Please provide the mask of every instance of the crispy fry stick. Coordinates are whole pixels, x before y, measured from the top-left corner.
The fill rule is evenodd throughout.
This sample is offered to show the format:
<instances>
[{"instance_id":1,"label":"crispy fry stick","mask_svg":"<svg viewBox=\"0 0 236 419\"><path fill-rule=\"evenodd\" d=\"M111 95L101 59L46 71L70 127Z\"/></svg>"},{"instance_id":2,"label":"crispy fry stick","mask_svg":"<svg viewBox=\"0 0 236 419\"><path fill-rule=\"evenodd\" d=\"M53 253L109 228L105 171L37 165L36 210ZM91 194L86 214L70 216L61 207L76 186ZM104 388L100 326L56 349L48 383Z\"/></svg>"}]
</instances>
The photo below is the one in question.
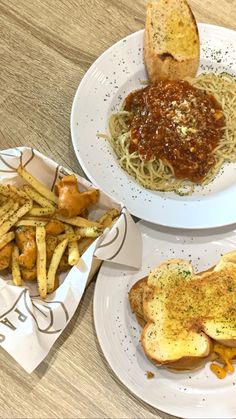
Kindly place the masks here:
<instances>
[{"instance_id":1,"label":"crispy fry stick","mask_svg":"<svg viewBox=\"0 0 236 419\"><path fill-rule=\"evenodd\" d=\"M9 232L5 234L1 237L0 242L0 249L1 249L7 244L15 238L15 233L13 232Z\"/></svg>"},{"instance_id":2,"label":"crispy fry stick","mask_svg":"<svg viewBox=\"0 0 236 419\"><path fill-rule=\"evenodd\" d=\"M100 226L102 225L97 222L85 219L86 218L78 217L80 216L70 218L66 218L57 214L54 217L54 218L70 225L73 225L79 227L93 227L91 226L98 227L102 227Z\"/></svg>"},{"instance_id":3,"label":"crispy fry stick","mask_svg":"<svg viewBox=\"0 0 236 419\"><path fill-rule=\"evenodd\" d=\"M95 238L86 237L82 239L78 242L78 249L81 256L84 252L85 252L95 239Z\"/></svg>"},{"instance_id":4,"label":"crispy fry stick","mask_svg":"<svg viewBox=\"0 0 236 419\"><path fill-rule=\"evenodd\" d=\"M0 194L1 194L6 197L9 197L9 193L7 185L0 185Z\"/></svg>"},{"instance_id":5,"label":"crispy fry stick","mask_svg":"<svg viewBox=\"0 0 236 419\"><path fill-rule=\"evenodd\" d=\"M36 216L40 217L44 216L53 215L55 212L55 208L45 207L41 208L33 208L28 212L29 216Z\"/></svg>"},{"instance_id":6,"label":"crispy fry stick","mask_svg":"<svg viewBox=\"0 0 236 419\"><path fill-rule=\"evenodd\" d=\"M67 238L69 242L69 243L73 241L77 241L80 240L81 237L80 234L76 233L75 234L72 227L72 232L70 234L69 232L67 233L61 234L57 236L57 237L59 241L63 240ZM72 226L65 226L67 227L65 228L70 227Z\"/></svg>"},{"instance_id":7,"label":"crispy fry stick","mask_svg":"<svg viewBox=\"0 0 236 419\"><path fill-rule=\"evenodd\" d=\"M68 244L68 239L64 239L63 241L58 244L54 251L50 264L48 271L47 278L47 292L49 293L54 291L55 287L55 278L56 272L60 262L62 256Z\"/></svg>"},{"instance_id":8,"label":"crispy fry stick","mask_svg":"<svg viewBox=\"0 0 236 419\"><path fill-rule=\"evenodd\" d=\"M51 208L55 208L55 204L40 194L30 186L28 185L24 185L23 188L27 195L34 201L43 207Z\"/></svg>"},{"instance_id":9,"label":"crispy fry stick","mask_svg":"<svg viewBox=\"0 0 236 419\"><path fill-rule=\"evenodd\" d=\"M77 228L76 232L82 237L86 237L95 238L101 235L102 234L104 229L99 227L85 227L81 228Z\"/></svg>"},{"instance_id":10,"label":"crispy fry stick","mask_svg":"<svg viewBox=\"0 0 236 419\"><path fill-rule=\"evenodd\" d=\"M120 212L120 211L115 208L111 208L113 209L109 210L96 221L103 225L103 227L108 227L112 225L113 220L119 216Z\"/></svg>"},{"instance_id":11,"label":"crispy fry stick","mask_svg":"<svg viewBox=\"0 0 236 419\"><path fill-rule=\"evenodd\" d=\"M0 236L8 232L15 223L23 216L28 212L29 212L32 207L32 201L28 201L18 209L12 216L10 220L8 220L1 225L0 228Z\"/></svg>"},{"instance_id":12,"label":"crispy fry stick","mask_svg":"<svg viewBox=\"0 0 236 419\"><path fill-rule=\"evenodd\" d=\"M70 240L69 238L68 247L68 262L70 266L76 265L79 261L80 257L79 250L78 246L77 239L73 240L74 239ZM73 228L70 226L66 225L66 234L70 235L70 237L75 236ZM79 236L78 236L79 238L81 237Z\"/></svg>"},{"instance_id":13,"label":"crispy fry stick","mask_svg":"<svg viewBox=\"0 0 236 419\"><path fill-rule=\"evenodd\" d=\"M28 198L24 191L21 190L12 185L8 185L0 185L0 193L4 196L9 199L12 199L22 205Z\"/></svg>"},{"instance_id":14,"label":"crispy fry stick","mask_svg":"<svg viewBox=\"0 0 236 419\"><path fill-rule=\"evenodd\" d=\"M37 255L37 278L39 294L40 294L41 298L46 298L47 294L47 285L46 264L46 232L44 227L36 227L36 233Z\"/></svg>"},{"instance_id":15,"label":"crispy fry stick","mask_svg":"<svg viewBox=\"0 0 236 419\"><path fill-rule=\"evenodd\" d=\"M21 276L20 267L18 262L19 254L19 250L17 246L15 245L14 244L12 255L12 278L14 285L19 286L23 285L22 284L22 280Z\"/></svg>"},{"instance_id":16,"label":"crispy fry stick","mask_svg":"<svg viewBox=\"0 0 236 419\"><path fill-rule=\"evenodd\" d=\"M57 274L56 273L55 278L54 288L53 291L55 291L59 286L59 275Z\"/></svg>"},{"instance_id":17,"label":"crispy fry stick","mask_svg":"<svg viewBox=\"0 0 236 419\"><path fill-rule=\"evenodd\" d=\"M6 201L0 209L0 217L1 217L11 209L9 208L12 208L14 201L12 199L8 199L10 200Z\"/></svg>"},{"instance_id":18,"label":"crispy fry stick","mask_svg":"<svg viewBox=\"0 0 236 419\"><path fill-rule=\"evenodd\" d=\"M15 201L12 205L12 207L7 211L8 212L4 214L0 220L0 225L1 225L9 219L10 219L13 214L18 210L19 206L20 205L16 202Z\"/></svg>"},{"instance_id":19,"label":"crispy fry stick","mask_svg":"<svg viewBox=\"0 0 236 419\"><path fill-rule=\"evenodd\" d=\"M12 198L18 200L20 198L21 203L25 203L23 202L29 200L28 196L23 190L16 187L12 185L8 185L9 193Z\"/></svg>"},{"instance_id":20,"label":"crispy fry stick","mask_svg":"<svg viewBox=\"0 0 236 419\"><path fill-rule=\"evenodd\" d=\"M79 262L80 256L78 245L77 241L69 241L68 246L68 262L71 266L75 265Z\"/></svg>"},{"instance_id":21,"label":"crispy fry stick","mask_svg":"<svg viewBox=\"0 0 236 419\"><path fill-rule=\"evenodd\" d=\"M2 205L2 206L6 204L7 200L7 197L3 196L0 192L0 205Z\"/></svg>"},{"instance_id":22,"label":"crispy fry stick","mask_svg":"<svg viewBox=\"0 0 236 419\"><path fill-rule=\"evenodd\" d=\"M17 227L21 226L25 226L40 227L45 226L47 223L47 221L38 220L28 219L22 219L15 223L16 228Z\"/></svg>"},{"instance_id":23,"label":"crispy fry stick","mask_svg":"<svg viewBox=\"0 0 236 419\"><path fill-rule=\"evenodd\" d=\"M17 173L31 186L39 193L51 201L55 203L59 202L55 194L48 188L44 185L37 179L24 168L25 167L19 166L17 169Z\"/></svg>"}]
</instances>

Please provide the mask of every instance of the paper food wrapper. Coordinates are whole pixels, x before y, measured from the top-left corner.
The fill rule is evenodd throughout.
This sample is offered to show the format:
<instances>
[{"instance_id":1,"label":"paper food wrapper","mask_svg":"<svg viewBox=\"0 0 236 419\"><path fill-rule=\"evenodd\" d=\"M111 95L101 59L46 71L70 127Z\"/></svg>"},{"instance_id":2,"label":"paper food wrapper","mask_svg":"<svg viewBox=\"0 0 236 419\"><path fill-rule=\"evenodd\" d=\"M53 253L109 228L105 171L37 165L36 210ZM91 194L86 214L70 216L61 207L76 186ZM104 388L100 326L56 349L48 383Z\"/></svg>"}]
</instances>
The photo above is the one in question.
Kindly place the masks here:
<instances>
[{"instance_id":1,"label":"paper food wrapper","mask_svg":"<svg viewBox=\"0 0 236 419\"><path fill-rule=\"evenodd\" d=\"M142 249L141 238L139 231L127 210L122 204L116 202L101 192L99 203L90 209L89 218L95 220L109 208L115 207L121 210L121 215L110 231L108 228L88 249L82 256L78 265L72 267L68 273L60 276L60 286L54 293L50 293L44 301L39 296L36 283L25 282L23 286L19 287L12 285L11 277L0 272L0 344L29 374L38 366L48 353L53 344L69 322L79 304L87 284L96 271L104 260L137 268L140 266ZM60 177L72 173L35 150L23 147L0 151L0 182L13 184L18 186L24 184L15 171L20 164L51 189ZM77 176L81 192L94 186L81 177Z\"/></svg>"}]
</instances>

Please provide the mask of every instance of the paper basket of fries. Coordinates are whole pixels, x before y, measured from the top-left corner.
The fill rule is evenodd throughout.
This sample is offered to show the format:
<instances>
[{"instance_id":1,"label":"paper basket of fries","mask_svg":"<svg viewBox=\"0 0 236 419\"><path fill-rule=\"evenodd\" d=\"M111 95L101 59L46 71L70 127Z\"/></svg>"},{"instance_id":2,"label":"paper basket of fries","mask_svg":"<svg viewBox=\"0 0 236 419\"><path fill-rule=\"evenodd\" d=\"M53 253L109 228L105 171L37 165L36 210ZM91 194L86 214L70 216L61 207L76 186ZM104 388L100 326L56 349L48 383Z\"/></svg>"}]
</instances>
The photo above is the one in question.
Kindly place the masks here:
<instances>
[{"instance_id":1,"label":"paper basket of fries","mask_svg":"<svg viewBox=\"0 0 236 419\"><path fill-rule=\"evenodd\" d=\"M127 265L138 269L141 263L141 236L127 209L97 189L87 181L47 158L37 151L30 148L20 147L0 152L0 345L30 374L45 357L56 340L69 322L78 306L86 286L101 264L103 260Z\"/></svg>"}]
</instances>

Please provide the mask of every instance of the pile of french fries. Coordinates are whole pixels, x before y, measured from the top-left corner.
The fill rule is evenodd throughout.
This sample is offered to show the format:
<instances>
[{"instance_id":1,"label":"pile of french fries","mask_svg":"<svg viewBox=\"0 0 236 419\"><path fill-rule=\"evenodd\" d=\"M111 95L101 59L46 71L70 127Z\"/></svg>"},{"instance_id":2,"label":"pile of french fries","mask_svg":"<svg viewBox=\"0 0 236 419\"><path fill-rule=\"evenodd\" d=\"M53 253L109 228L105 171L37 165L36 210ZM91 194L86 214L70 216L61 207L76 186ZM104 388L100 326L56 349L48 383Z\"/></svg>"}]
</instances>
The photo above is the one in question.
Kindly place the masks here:
<instances>
[{"instance_id":1,"label":"pile of french fries","mask_svg":"<svg viewBox=\"0 0 236 419\"><path fill-rule=\"evenodd\" d=\"M20 286L23 284L21 260L21 250L17 244L17 231L20 229L29 228L34 229L34 239L36 251L36 260L35 265L39 295L44 299L47 295L55 290L58 285L58 268L62 258L66 253L68 268L78 263L81 256L98 236L100 236L106 227L111 227L120 215L119 211L114 208L110 209L96 221L92 221L81 215L68 218L61 216L58 207L58 196L52 191L44 185L23 167L19 166L17 170L19 176L24 180L24 184L21 188L10 185L0 185L0 259L4 256L3 251L10 242L12 245L11 262L9 266L12 276L12 280L15 285ZM63 231L56 235L56 246L50 259L50 264L47 263L47 237L48 231L52 222L57 223L61 226ZM25 248L29 250L31 243L27 243L27 234L24 243Z\"/></svg>"}]
</instances>

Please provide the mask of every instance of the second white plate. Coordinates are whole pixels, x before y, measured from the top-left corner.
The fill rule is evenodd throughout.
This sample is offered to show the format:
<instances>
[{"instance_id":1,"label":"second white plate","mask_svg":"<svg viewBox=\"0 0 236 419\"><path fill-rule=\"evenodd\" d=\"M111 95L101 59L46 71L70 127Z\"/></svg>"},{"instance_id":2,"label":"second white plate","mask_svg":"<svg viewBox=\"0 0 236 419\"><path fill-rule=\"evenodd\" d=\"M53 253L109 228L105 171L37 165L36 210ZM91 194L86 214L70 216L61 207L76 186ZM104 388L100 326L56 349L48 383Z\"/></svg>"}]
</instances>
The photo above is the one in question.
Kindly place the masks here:
<instances>
[{"instance_id":1,"label":"second white plate","mask_svg":"<svg viewBox=\"0 0 236 419\"><path fill-rule=\"evenodd\" d=\"M124 385L138 397L154 407L168 413L182 418L215 419L236 418L236 402L235 398L236 382L236 371L221 381L210 371L209 364L197 371L184 373L175 373L162 368L155 367L145 356L139 340L141 329L130 309L128 301L128 291L137 280L147 275L154 266L169 258L182 258L191 260L196 271L204 270L214 265L224 253L235 250L236 246L236 231L228 227L216 231L197 233L169 229L159 228L144 222L138 222L143 240L143 252L142 267L138 272L128 268L105 262L102 266L97 279L94 297L94 318L97 335L100 345L107 360L113 370ZM149 370L155 374L154 379L147 379L146 374Z\"/></svg>"},{"instance_id":2,"label":"second white plate","mask_svg":"<svg viewBox=\"0 0 236 419\"><path fill-rule=\"evenodd\" d=\"M130 91L141 87L140 80L147 80L143 58L143 31L139 31L125 38L114 45L98 58L85 75L76 93L72 107L71 120L71 132L74 149L77 157L85 173L93 183L117 200L123 202L131 213L141 219L166 226L185 228L208 228L228 225L236 221L236 164L227 165L209 186L197 189L191 197L181 197L173 193L166 193L156 192L146 189L141 186L119 166L115 155L107 141L96 136L97 132L108 133L107 122L110 114L114 111L119 109L123 100ZM226 71L236 75L236 32L228 29L211 25L199 24L199 28L201 43L201 71Z\"/></svg>"}]
</instances>

